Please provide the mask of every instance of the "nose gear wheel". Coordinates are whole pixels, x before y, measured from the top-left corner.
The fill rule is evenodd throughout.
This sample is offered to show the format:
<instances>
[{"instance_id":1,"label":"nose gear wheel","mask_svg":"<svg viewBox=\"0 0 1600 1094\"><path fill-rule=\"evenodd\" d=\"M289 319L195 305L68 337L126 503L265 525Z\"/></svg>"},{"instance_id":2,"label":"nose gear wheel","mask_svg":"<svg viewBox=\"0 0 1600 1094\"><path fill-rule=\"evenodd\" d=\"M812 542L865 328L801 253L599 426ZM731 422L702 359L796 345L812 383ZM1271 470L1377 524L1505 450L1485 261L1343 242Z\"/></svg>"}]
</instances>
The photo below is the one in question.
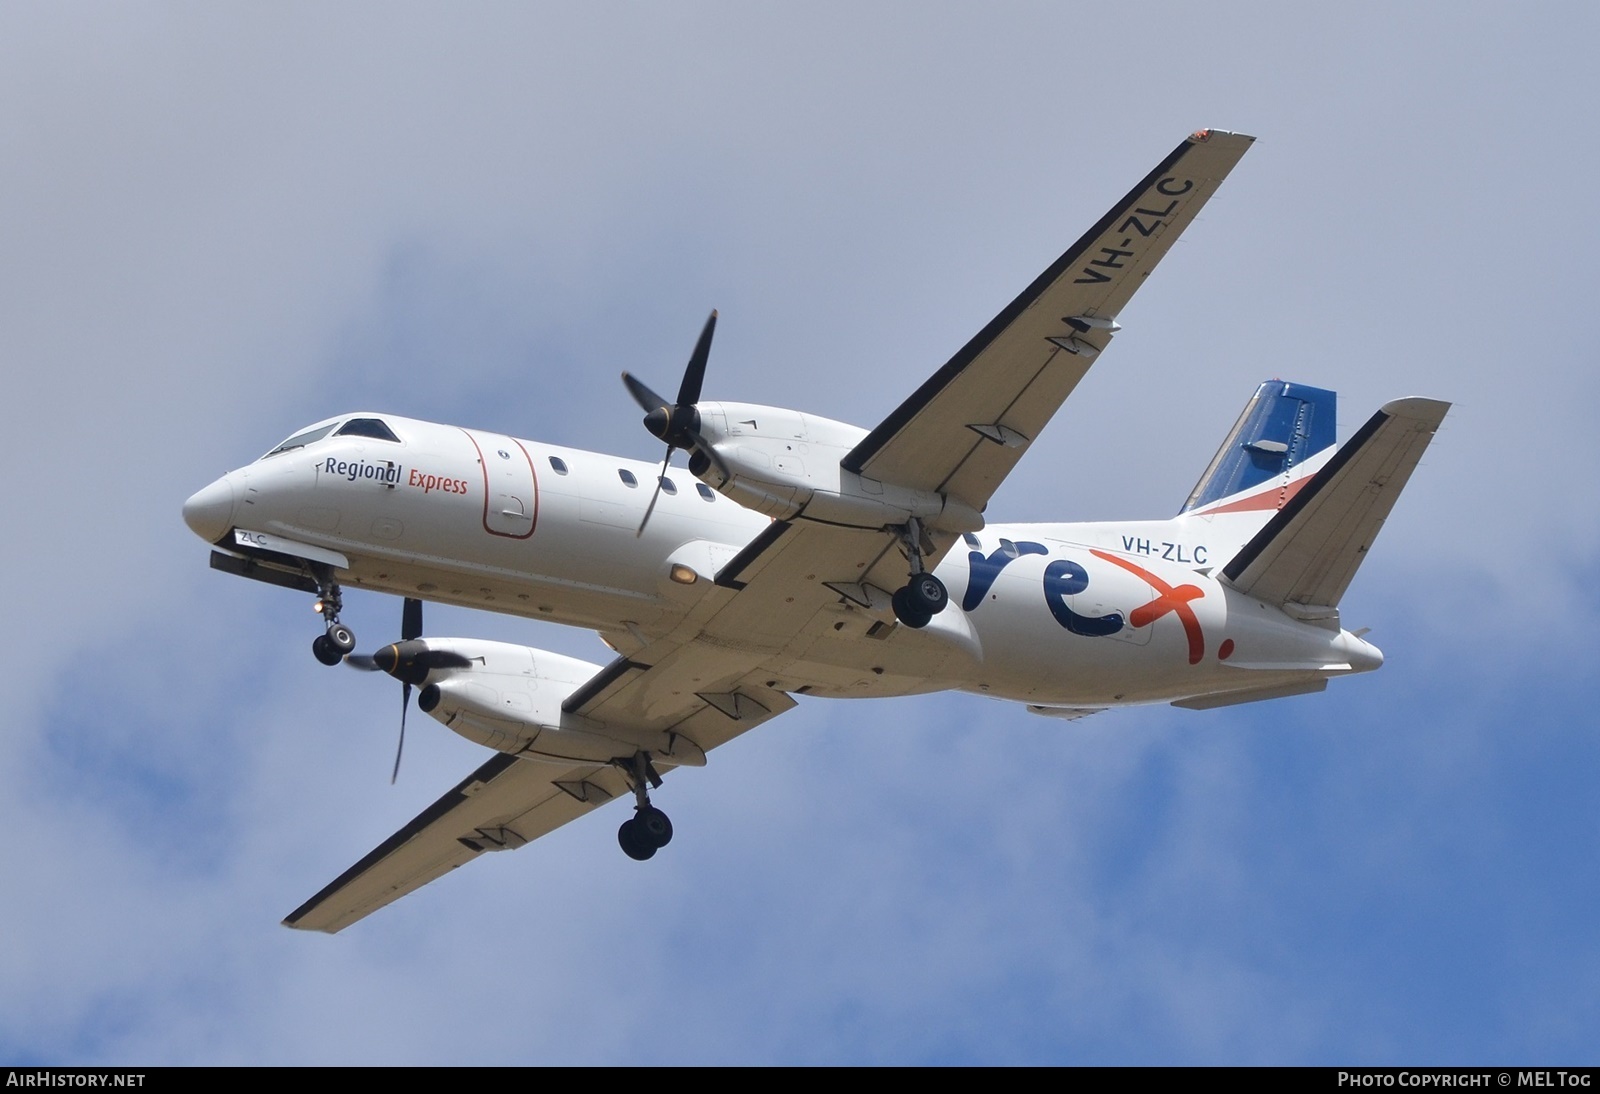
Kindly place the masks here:
<instances>
[{"instance_id":1,"label":"nose gear wheel","mask_svg":"<svg viewBox=\"0 0 1600 1094\"><path fill-rule=\"evenodd\" d=\"M325 633L317 637L312 644L313 654L320 663L330 666L337 665L355 649L356 639L352 630L339 621L339 614L342 608L342 592L330 566L318 563L308 563L307 566L316 585L318 594L316 609L324 618L326 625Z\"/></svg>"}]
</instances>

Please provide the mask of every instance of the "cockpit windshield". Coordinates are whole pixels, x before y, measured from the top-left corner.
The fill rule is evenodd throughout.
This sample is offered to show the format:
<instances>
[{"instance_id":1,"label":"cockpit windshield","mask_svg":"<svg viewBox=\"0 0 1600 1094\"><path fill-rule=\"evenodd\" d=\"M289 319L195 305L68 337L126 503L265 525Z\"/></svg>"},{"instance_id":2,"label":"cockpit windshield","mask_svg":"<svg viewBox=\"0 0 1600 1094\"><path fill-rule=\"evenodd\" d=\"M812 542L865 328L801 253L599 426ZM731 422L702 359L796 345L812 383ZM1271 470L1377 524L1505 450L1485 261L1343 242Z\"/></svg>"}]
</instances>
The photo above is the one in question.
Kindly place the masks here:
<instances>
[{"instance_id":1,"label":"cockpit windshield","mask_svg":"<svg viewBox=\"0 0 1600 1094\"><path fill-rule=\"evenodd\" d=\"M336 436L354 436L381 440L398 443L399 439L384 421L376 418L353 418L338 429Z\"/></svg>"},{"instance_id":2,"label":"cockpit windshield","mask_svg":"<svg viewBox=\"0 0 1600 1094\"><path fill-rule=\"evenodd\" d=\"M313 427L292 436L264 455L263 459L288 451L306 446L324 438L336 428L338 421Z\"/></svg>"}]
</instances>

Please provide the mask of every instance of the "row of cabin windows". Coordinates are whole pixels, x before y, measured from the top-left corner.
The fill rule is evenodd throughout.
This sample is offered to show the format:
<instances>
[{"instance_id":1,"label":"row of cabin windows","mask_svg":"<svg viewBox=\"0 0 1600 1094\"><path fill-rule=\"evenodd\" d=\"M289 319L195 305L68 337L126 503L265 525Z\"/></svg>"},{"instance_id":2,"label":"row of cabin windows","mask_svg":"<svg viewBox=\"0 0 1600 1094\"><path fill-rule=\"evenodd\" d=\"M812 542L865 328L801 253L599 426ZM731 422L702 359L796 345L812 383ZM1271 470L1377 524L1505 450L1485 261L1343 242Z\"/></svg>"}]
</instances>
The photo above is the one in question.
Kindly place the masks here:
<instances>
[{"instance_id":1,"label":"row of cabin windows","mask_svg":"<svg viewBox=\"0 0 1600 1094\"><path fill-rule=\"evenodd\" d=\"M626 469L618 469L619 478L627 487L634 488L638 487L638 479L634 473ZM564 475L568 474L569 468L562 458L550 455L549 462L552 468L557 474ZM696 490L706 502L714 501L716 494L707 484L696 482ZM669 478L661 475L660 482L663 493L674 496L677 492L677 485Z\"/></svg>"},{"instance_id":2,"label":"row of cabin windows","mask_svg":"<svg viewBox=\"0 0 1600 1094\"><path fill-rule=\"evenodd\" d=\"M399 443L399 439L383 420L372 418L355 418L343 423L328 423L295 435L272 450L267 456L306 446L324 438L338 426L335 436L351 436ZM559 475L569 474L568 464L561 458L553 455L548 458L551 467ZM629 470L619 468L618 473L623 483L631 488L638 487L637 477ZM697 491L706 502L714 501L715 492L704 483L696 483ZM660 479L662 492L671 495L677 494L676 483L662 475Z\"/></svg>"}]
</instances>

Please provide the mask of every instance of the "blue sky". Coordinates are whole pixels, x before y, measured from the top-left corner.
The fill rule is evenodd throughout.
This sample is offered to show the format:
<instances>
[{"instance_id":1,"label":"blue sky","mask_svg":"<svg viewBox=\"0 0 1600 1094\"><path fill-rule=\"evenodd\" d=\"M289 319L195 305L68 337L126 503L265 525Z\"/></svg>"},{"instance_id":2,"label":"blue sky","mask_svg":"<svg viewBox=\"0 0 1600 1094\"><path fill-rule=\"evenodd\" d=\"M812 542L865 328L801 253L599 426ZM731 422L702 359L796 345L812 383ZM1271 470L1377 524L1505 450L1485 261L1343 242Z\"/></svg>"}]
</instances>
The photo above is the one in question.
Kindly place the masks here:
<instances>
[{"instance_id":1,"label":"blue sky","mask_svg":"<svg viewBox=\"0 0 1600 1094\"><path fill-rule=\"evenodd\" d=\"M1569 1063L1593 1060L1600 994L1597 691L1592 311L1600 226L1592 6L1358 5L1300 11L1273 5L683 5L275 5L270 9L136 4L8 8L0 17L0 345L8 390L9 732L0 736L0 1061L15 1063L918 1062ZM710 307L722 313L707 392L874 425L1188 132L1204 124L1254 133L1260 140L1121 319L1126 328L993 503L1000 520L1150 517L1174 512L1255 384L1276 375L1339 390L1343 438L1386 398L1420 393L1456 404L1343 606L1389 655L1385 669L1315 696L1205 713L1151 707L1063 724L973 696L803 705L664 789L680 838L644 868L618 854L607 815L458 872L333 939L284 931L277 920L482 761L482 750L415 718L399 787L387 786L397 701L391 682L317 666L305 598L214 574L178 514L184 496L311 420L362 406L646 458L656 451L616 378L623 367L670 385ZM592 635L441 608L428 626L603 658ZM347 614L369 636L399 617L397 603L356 593Z\"/></svg>"}]
</instances>

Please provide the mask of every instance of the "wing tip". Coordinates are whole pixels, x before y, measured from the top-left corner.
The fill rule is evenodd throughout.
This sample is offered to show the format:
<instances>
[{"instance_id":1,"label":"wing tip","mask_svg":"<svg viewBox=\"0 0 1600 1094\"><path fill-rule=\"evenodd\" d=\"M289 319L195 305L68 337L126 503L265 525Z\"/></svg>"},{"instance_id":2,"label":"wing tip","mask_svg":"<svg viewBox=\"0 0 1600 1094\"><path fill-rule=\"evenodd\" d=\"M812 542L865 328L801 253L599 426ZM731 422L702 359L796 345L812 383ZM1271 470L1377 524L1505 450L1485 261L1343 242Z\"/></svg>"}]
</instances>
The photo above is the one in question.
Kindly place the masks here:
<instances>
[{"instance_id":1,"label":"wing tip","mask_svg":"<svg viewBox=\"0 0 1600 1094\"><path fill-rule=\"evenodd\" d=\"M1452 406L1450 402L1431 398L1411 396L1392 400L1382 405L1381 412L1392 417L1430 422L1437 426L1444 418Z\"/></svg>"},{"instance_id":2,"label":"wing tip","mask_svg":"<svg viewBox=\"0 0 1600 1094\"><path fill-rule=\"evenodd\" d=\"M337 928L311 926L303 923L292 915L280 921L280 926L302 932L318 932L330 934L337 933Z\"/></svg>"},{"instance_id":3,"label":"wing tip","mask_svg":"<svg viewBox=\"0 0 1600 1094\"><path fill-rule=\"evenodd\" d=\"M1247 144L1252 143L1257 139L1252 135L1223 129L1207 127L1199 129L1193 132L1188 139L1193 143L1205 143L1215 139L1242 142Z\"/></svg>"}]
</instances>

